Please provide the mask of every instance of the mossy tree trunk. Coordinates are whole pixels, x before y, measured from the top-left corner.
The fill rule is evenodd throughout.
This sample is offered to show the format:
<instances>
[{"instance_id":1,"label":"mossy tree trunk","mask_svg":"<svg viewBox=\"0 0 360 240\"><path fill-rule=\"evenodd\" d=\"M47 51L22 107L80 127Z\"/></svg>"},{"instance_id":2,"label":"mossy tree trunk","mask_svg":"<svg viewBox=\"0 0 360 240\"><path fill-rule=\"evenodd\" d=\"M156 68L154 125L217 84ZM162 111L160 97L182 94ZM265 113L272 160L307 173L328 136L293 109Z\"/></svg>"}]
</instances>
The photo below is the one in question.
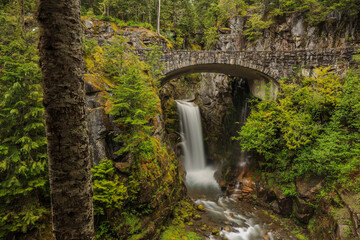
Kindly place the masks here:
<instances>
[{"instance_id":1,"label":"mossy tree trunk","mask_svg":"<svg viewBox=\"0 0 360 240\"><path fill-rule=\"evenodd\" d=\"M85 113L85 96L83 76L83 63L81 25L80 0L40 0L38 19L41 27L40 46L41 65L43 77L44 101L48 149L49 167L53 224L53 233L54 239L94 239L92 191L91 180L91 165L89 155L89 145L88 132Z\"/></svg>"}]
</instances>

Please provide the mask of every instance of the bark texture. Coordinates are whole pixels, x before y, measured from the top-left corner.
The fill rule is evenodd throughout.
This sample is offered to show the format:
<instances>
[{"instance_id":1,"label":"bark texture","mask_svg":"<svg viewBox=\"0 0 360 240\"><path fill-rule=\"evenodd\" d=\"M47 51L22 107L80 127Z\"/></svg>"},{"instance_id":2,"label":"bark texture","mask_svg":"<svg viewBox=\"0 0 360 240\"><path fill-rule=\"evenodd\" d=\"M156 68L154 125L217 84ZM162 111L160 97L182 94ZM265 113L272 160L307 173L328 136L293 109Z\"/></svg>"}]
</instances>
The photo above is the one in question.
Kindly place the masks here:
<instances>
[{"instance_id":1,"label":"bark texture","mask_svg":"<svg viewBox=\"0 0 360 240\"><path fill-rule=\"evenodd\" d=\"M65 239L94 239L92 191L91 180L91 167L89 153L89 143L85 109L85 93L83 77L83 64L81 26L80 0L40 0L38 19L41 27L40 46L41 65L43 76L44 102L48 148L49 168L53 221L53 231L54 239L60 240Z\"/></svg>"}]
</instances>

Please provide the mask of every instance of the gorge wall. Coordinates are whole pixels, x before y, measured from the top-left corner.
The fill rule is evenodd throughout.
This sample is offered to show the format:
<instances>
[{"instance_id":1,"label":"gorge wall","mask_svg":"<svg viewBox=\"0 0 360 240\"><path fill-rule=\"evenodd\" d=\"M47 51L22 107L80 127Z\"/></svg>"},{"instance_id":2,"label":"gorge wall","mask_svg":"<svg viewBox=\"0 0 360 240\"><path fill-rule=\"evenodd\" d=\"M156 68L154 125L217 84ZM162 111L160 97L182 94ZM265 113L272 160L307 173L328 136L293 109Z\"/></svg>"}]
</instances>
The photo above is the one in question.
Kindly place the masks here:
<instances>
[{"instance_id":1,"label":"gorge wall","mask_svg":"<svg viewBox=\"0 0 360 240\"><path fill-rule=\"evenodd\" d=\"M347 231L359 236L359 213L354 202L342 200L343 205L334 205L332 201L323 199L319 204L317 196L320 192L324 183L321 179L298 179L295 184L297 193L297 197L287 197L277 186L269 186L259 179L255 181L240 170L237 165L242 159L241 150L238 143L230 139L240 127L241 118L245 114L243 100L252 96L242 78L231 78L223 74L203 73L197 75L175 79L164 85L161 94L166 123L166 130L173 136L172 141L179 141L176 126L176 106L172 100L177 99L191 99L200 106L202 118L206 150L208 160L222 169L217 176L222 186L231 195L234 191L235 184L240 181L242 193L237 197L241 200L247 200L267 207L277 213L287 217L291 216L302 225L308 228L312 235L312 239L351 239ZM314 26L307 23L304 17L296 13L277 18L275 23L268 29L264 30L263 34L257 41L248 41L244 33L247 18L239 17L230 20L230 28L221 28L217 46L217 50L230 51L237 50L256 51L286 51L302 49L321 49L355 47L360 43L360 31L359 16L350 17L335 12L327 16L326 21ZM314 72L301 68L295 70L295 74L302 74L306 76L313 76ZM331 68L341 75L345 74L347 69L345 68L339 72L336 65ZM345 196L339 193L336 199L351 199L355 197ZM332 214L337 211L342 214Z\"/></svg>"},{"instance_id":2,"label":"gorge wall","mask_svg":"<svg viewBox=\"0 0 360 240\"><path fill-rule=\"evenodd\" d=\"M113 94L110 90L116 87L116 79L106 73L106 48L111 44L117 44L116 39L120 36L123 46L142 48L149 44L156 44L166 48L168 43L163 37L156 36L152 31L144 28L130 26L121 28L113 22L108 22L95 19L83 18L83 26L85 38L85 48L91 48L85 55L86 70L85 75L87 118L89 130L91 156L94 167L102 174L114 173L113 178L105 180L105 186L101 186L101 182L97 182L96 175L94 177L94 193L100 195L100 199L94 197L94 202L101 206L105 203L109 203L102 212L95 208L95 216L98 222L106 224L99 227L104 228L115 236L121 236L121 239L157 239L161 233L160 228L166 224L173 213L176 205L184 196L184 188L178 170L178 162L174 155L173 150L167 146L164 124L161 108L156 111L157 116L149 120L148 124L154 126L150 136L144 137L135 153L129 150L120 154L116 153L125 143L113 140L117 135L128 134L131 130L122 128L108 112L113 106L109 96ZM115 190L107 191L105 197L101 195L111 184L116 184ZM157 90L155 86L148 90L153 92L156 97ZM111 198L121 199L121 201L106 200L109 194ZM111 196L115 192L123 192L118 196ZM100 236L106 239L111 239L107 236ZM100 234L106 232L99 229ZM109 169L104 171L104 167Z\"/></svg>"}]
</instances>

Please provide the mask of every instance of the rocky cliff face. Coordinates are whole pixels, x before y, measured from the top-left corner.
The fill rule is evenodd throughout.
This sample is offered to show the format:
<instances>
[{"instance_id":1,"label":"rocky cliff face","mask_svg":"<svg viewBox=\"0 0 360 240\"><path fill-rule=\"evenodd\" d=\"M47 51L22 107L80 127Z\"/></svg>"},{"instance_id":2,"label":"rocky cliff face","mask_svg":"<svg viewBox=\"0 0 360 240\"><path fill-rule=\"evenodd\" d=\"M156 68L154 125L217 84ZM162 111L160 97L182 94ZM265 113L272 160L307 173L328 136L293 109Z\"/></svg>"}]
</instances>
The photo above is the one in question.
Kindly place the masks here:
<instances>
[{"instance_id":1,"label":"rocky cliff face","mask_svg":"<svg viewBox=\"0 0 360 240\"><path fill-rule=\"evenodd\" d=\"M120 27L114 23L92 19L83 18L83 27L86 39L91 40L95 39L94 52L85 58L86 66L85 83L86 81L87 118L89 129L90 147L93 164L97 164L104 158L111 159L116 173L116 181L120 181L126 192L126 199L121 213L111 210L111 216L96 216L100 222L109 222L122 239L155 239L159 238L161 228L172 213L177 202L184 197L184 189L177 169L178 163L171 148L166 148L163 116L160 108L157 117L151 121L155 129L147 141L148 145L147 153L140 156L127 153L120 156L114 153L121 147L121 143L113 141L114 134L121 131L106 110L112 105L107 97L112 93L108 90L115 87L115 83L105 74L104 63L103 46L117 36L123 37L127 45L137 48L143 48L150 44L156 44L166 48L168 43L163 37L159 37L148 29L137 27Z\"/></svg>"},{"instance_id":2,"label":"rocky cliff face","mask_svg":"<svg viewBox=\"0 0 360 240\"><path fill-rule=\"evenodd\" d=\"M286 51L298 49L340 48L351 46L356 46L360 41L360 31L359 16L349 16L341 14L337 12L328 15L326 21L314 26L307 23L302 15L298 13L289 14L275 19L275 23L268 29L264 31L263 36L256 41L248 41L243 33L247 19L243 17L234 18L230 20L230 33L221 34L218 45L221 50L255 50L260 51L264 50L281 51Z\"/></svg>"},{"instance_id":3,"label":"rocky cliff face","mask_svg":"<svg viewBox=\"0 0 360 240\"><path fill-rule=\"evenodd\" d=\"M96 164L103 158L115 159L119 157L114 154L119 148L119 143L114 142L112 134L113 131L117 131L115 126L112 121L111 117L105 111L107 104L106 96L108 96L108 89L114 87L114 84L108 79L100 75L94 74L91 69L87 68L85 76L87 105L88 113L88 121L91 149L92 161ZM112 22L103 21L96 19L88 19L83 17L82 21L85 39L94 39L101 46L105 43L107 43L116 36L120 36L126 39L125 43L134 48L146 48L147 46L155 44L167 49L170 43L164 38L155 34L155 33L148 29L140 27L135 27L127 26L122 28ZM162 136L163 131L161 121L157 121L156 132L160 138ZM92 63L96 65L100 63Z\"/></svg>"}]
</instances>

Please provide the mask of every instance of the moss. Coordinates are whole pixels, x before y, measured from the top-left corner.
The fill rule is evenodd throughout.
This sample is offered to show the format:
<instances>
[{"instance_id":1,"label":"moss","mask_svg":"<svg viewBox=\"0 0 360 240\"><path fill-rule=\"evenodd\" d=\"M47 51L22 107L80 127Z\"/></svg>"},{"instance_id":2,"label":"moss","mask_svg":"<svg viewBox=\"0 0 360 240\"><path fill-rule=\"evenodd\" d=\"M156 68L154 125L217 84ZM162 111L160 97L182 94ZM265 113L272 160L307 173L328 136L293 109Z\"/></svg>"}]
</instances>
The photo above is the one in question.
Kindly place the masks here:
<instances>
[{"instance_id":1,"label":"moss","mask_svg":"<svg viewBox=\"0 0 360 240\"><path fill-rule=\"evenodd\" d=\"M103 50L100 46L96 46L92 54L84 58L84 60L86 64L87 72L89 72L84 75L84 80L93 87L95 91L106 91L107 88L114 88L115 86L114 82L110 79L106 77L105 76L105 67L106 61Z\"/></svg>"},{"instance_id":2,"label":"moss","mask_svg":"<svg viewBox=\"0 0 360 240\"><path fill-rule=\"evenodd\" d=\"M112 22L110 22L111 27L113 28L114 32L118 32L119 31L119 27L116 23Z\"/></svg>"},{"instance_id":3,"label":"moss","mask_svg":"<svg viewBox=\"0 0 360 240\"><path fill-rule=\"evenodd\" d=\"M185 227L183 226L178 226L172 225L174 226L170 226L165 232L164 231L160 238L162 240L182 240L186 239L187 240L201 240L202 238L196 235L198 234L195 233L186 231Z\"/></svg>"},{"instance_id":4,"label":"moss","mask_svg":"<svg viewBox=\"0 0 360 240\"><path fill-rule=\"evenodd\" d=\"M231 29L229 28L224 27L219 29L222 31L231 31Z\"/></svg>"},{"instance_id":5,"label":"moss","mask_svg":"<svg viewBox=\"0 0 360 240\"><path fill-rule=\"evenodd\" d=\"M166 129L169 134L179 132L179 117L177 111L177 107L176 103L174 99L170 99L163 105L164 109L164 116Z\"/></svg>"},{"instance_id":6,"label":"moss","mask_svg":"<svg viewBox=\"0 0 360 240\"><path fill-rule=\"evenodd\" d=\"M182 239L202 239L196 235L196 233L186 231L185 224L191 227L194 223L189 220L195 215L196 210L192 202L188 199L184 199L180 201L179 201L175 208L173 215L172 220L168 226L166 228L161 235L160 239L163 240L170 240L175 239L173 240Z\"/></svg>"},{"instance_id":7,"label":"moss","mask_svg":"<svg viewBox=\"0 0 360 240\"><path fill-rule=\"evenodd\" d=\"M87 20L91 20L89 17L85 16L81 16L81 21Z\"/></svg>"},{"instance_id":8,"label":"moss","mask_svg":"<svg viewBox=\"0 0 360 240\"><path fill-rule=\"evenodd\" d=\"M201 46L196 44L191 44L190 47L191 50L202 50Z\"/></svg>"},{"instance_id":9,"label":"moss","mask_svg":"<svg viewBox=\"0 0 360 240\"><path fill-rule=\"evenodd\" d=\"M166 42L166 43L168 49L173 49L173 46L170 41L166 38L162 36L159 37L163 38Z\"/></svg>"},{"instance_id":10,"label":"moss","mask_svg":"<svg viewBox=\"0 0 360 240\"><path fill-rule=\"evenodd\" d=\"M96 75L92 74L85 74L84 77L84 81L91 85L94 89L94 91L105 91L105 87L99 80Z\"/></svg>"}]
</instances>

